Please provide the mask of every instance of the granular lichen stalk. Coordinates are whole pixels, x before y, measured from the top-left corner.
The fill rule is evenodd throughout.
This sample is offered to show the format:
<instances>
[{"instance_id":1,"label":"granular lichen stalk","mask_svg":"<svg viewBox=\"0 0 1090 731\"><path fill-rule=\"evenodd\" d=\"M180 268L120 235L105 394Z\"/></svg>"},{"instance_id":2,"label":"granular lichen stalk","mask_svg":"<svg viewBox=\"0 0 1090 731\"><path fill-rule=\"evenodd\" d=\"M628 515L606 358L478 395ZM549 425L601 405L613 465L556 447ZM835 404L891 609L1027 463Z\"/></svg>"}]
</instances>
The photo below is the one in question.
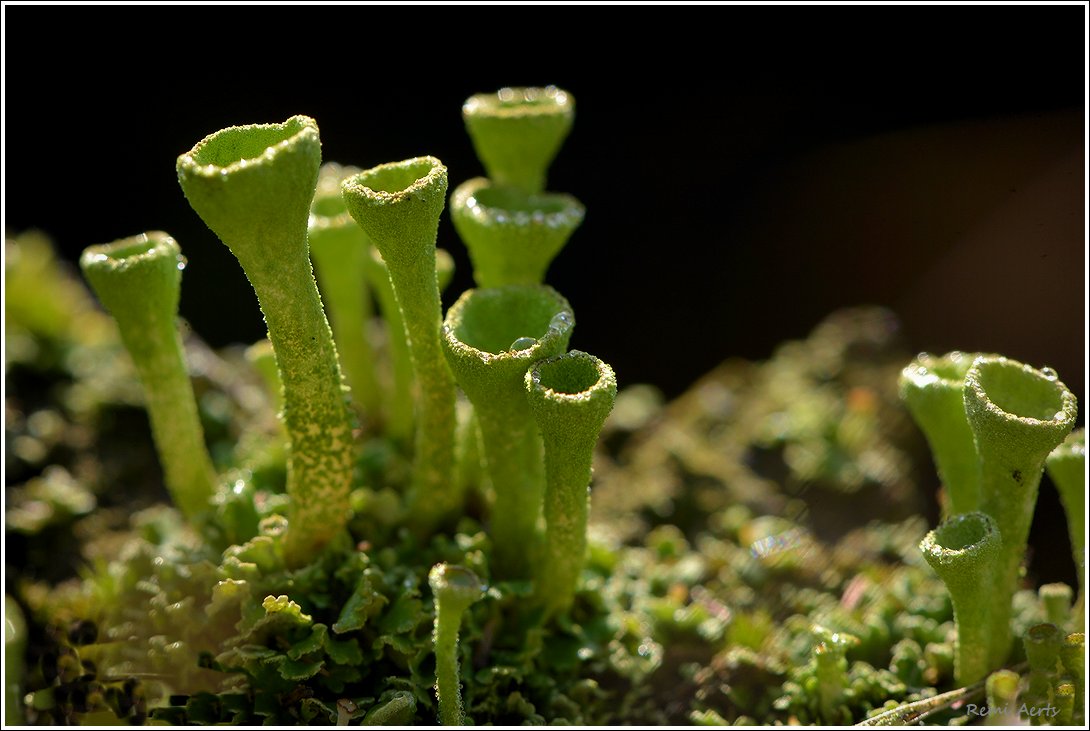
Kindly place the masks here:
<instances>
[{"instance_id":1,"label":"granular lichen stalk","mask_svg":"<svg viewBox=\"0 0 1090 731\"><path fill-rule=\"evenodd\" d=\"M351 419L334 343L312 272L308 248L307 227L321 159L321 144L314 119L297 115L284 123L230 127L207 137L177 160L178 180L192 207L234 254L254 288L267 325L283 387L283 417L291 442L288 467L289 525L286 540L287 561L297 565L310 561L346 523L354 454Z\"/></svg>"}]
</instances>

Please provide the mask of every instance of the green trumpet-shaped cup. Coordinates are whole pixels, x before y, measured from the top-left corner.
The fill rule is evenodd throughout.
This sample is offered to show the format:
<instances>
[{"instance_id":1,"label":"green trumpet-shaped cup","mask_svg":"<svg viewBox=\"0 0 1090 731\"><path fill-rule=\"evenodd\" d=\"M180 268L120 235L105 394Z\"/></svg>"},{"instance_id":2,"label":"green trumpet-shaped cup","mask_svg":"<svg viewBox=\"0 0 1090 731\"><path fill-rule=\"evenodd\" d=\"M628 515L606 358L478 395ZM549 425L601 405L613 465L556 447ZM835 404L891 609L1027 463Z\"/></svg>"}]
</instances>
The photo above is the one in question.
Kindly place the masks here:
<instances>
[{"instance_id":1,"label":"green trumpet-shaped cup","mask_svg":"<svg viewBox=\"0 0 1090 731\"><path fill-rule=\"evenodd\" d=\"M991 516L980 512L955 515L927 534L919 546L923 556L946 586L953 604L957 634L955 653L955 677L959 685L965 686L981 680L993 669L992 648L996 641L994 584L996 571L1001 568L1002 540L998 526Z\"/></svg>"},{"instance_id":2,"label":"green trumpet-shaped cup","mask_svg":"<svg viewBox=\"0 0 1090 731\"><path fill-rule=\"evenodd\" d=\"M899 381L900 395L918 425L926 437L949 502L948 514L955 515L980 509L979 467L974 439L966 418L963 393L965 375L979 354L955 351L940 357L922 353L903 369Z\"/></svg>"},{"instance_id":3,"label":"green trumpet-shaped cup","mask_svg":"<svg viewBox=\"0 0 1090 731\"><path fill-rule=\"evenodd\" d=\"M964 401L967 419L973 434L980 467L981 510L994 518L1002 538L1002 551L990 592L996 604L995 630L1003 639L993 645L992 667L999 667L1006 661L1013 638L1010 628L1011 602L1018 585L1019 570L1024 557L1039 485L1046 457L1071 432L1077 413L1076 399L1054 373L1041 371L1005 357L983 356L976 359L965 377Z\"/></svg>"},{"instance_id":4,"label":"green trumpet-shaped cup","mask_svg":"<svg viewBox=\"0 0 1090 731\"><path fill-rule=\"evenodd\" d=\"M163 232L150 232L109 244L87 247L80 258L81 269L99 299L114 318L143 385L156 448L163 466L166 485L175 504L191 519L208 508L208 500L214 495L217 477L205 444L195 399L185 362L181 339L176 323L184 258L175 240Z\"/></svg>"},{"instance_id":5,"label":"green trumpet-shaped cup","mask_svg":"<svg viewBox=\"0 0 1090 731\"><path fill-rule=\"evenodd\" d=\"M553 86L544 87L504 88L493 94L478 94L467 99L463 106L463 117L478 157L484 165L488 176L498 185L520 188L527 193L537 193L544 190L548 168L571 129L574 118L574 98L570 93Z\"/></svg>"},{"instance_id":6,"label":"green trumpet-shaped cup","mask_svg":"<svg viewBox=\"0 0 1090 731\"><path fill-rule=\"evenodd\" d=\"M487 178L474 178L460 185L451 196L451 217L456 230L466 246L472 262L475 281L481 287L495 287L510 284L538 284L543 282L549 265L584 218L585 210L581 203L570 195L545 193L528 194L519 189L493 185Z\"/></svg>"},{"instance_id":7,"label":"green trumpet-shaped cup","mask_svg":"<svg viewBox=\"0 0 1090 731\"><path fill-rule=\"evenodd\" d=\"M536 591L550 612L563 612L571 606L586 553L586 536L593 451L605 420L613 408L617 391L616 377L610 365L591 355L578 350L541 361L525 375L524 383L531 411L543 437L545 453L546 487L544 510L546 525L545 554L538 566Z\"/></svg>"},{"instance_id":8,"label":"green trumpet-shaped cup","mask_svg":"<svg viewBox=\"0 0 1090 731\"><path fill-rule=\"evenodd\" d=\"M191 206L235 255L256 292L276 356L284 397L283 418L291 444L288 466L289 525L286 537L286 558L293 566L309 562L346 523L349 511L348 499L355 452L350 411L344 391L337 354L312 271L307 238L310 210L321 163L321 147L316 123L310 117L294 116L282 124L262 124L227 128L208 136L177 160L178 180Z\"/></svg>"},{"instance_id":9,"label":"green trumpet-shaped cup","mask_svg":"<svg viewBox=\"0 0 1090 731\"><path fill-rule=\"evenodd\" d=\"M345 179L341 190L349 213L364 230L383 259L402 320L417 387L412 514L418 529L427 532L457 508L458 494L448 489L454 463L455 417L455 386L440 346L441 308L437 276L436 239L439 218L444 206L447 187L447 168L435 157L419 157L375 167Z\"/></svg>"},{"instance_id":10,"label":"green trumpet-shaped cup","mask_svg":"<svg viewBox=\"0 0 1090 731\"><path fill-rule=\"evenodd\" d=\"M502 578L528 578L535 555L545 480L541 444L524 392L523 377L534 362L565 351L575 321L568 300L546 285L510 285L505 287L468 290L449 309L442 330L444 352L459 385L473 404L480 428L485 462L495 493L490 529L495 547L495 570Z\"/></svg>"}]
</instances>

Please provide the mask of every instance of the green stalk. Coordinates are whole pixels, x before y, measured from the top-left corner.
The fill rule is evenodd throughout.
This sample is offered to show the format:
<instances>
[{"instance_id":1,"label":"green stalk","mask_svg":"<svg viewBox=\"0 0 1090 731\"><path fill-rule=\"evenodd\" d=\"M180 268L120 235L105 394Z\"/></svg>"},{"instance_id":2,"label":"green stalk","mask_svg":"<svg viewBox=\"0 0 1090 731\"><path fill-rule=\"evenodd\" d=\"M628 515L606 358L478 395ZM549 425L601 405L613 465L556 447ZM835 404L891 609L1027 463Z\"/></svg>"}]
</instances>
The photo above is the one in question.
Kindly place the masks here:
<instances>
[{"instance_id":1,"label":"green stalk","mask_svg":"<svg viewBox=\"0 0 1090 731\"><path fill-rule=\"evenodd\" d=\"M572 233L582 222L585 210L581 203L572 196L563 194L527 194L518 189L495 186L487 178L474 178L460 185L451 197L451 218L456 230L466 246L472 262L475 281L481 287L496 287L511 284L539 284L544 281L546 270L553 259L565 245Z\"/></svg>"},{"instance_id":2,"label":"green stalk","mask_svg":"<svg viewBox=\"0 0 1090 731\"><path fill-rule=\"evenodd\" d=\"M524 375L535 361L564 352L575 321L569 303L551 287L514 285L506 287L468 290L448 311L442 332L444 351L459 385L472 403L478 419L485 460L495 494L489 527L495 548L494 562L496 574L505 578L529 578L536 552L545 479L541 455L541 441L529 410L523 384Z\"/></svg>"},{"instance_id":3,"label":"green stalk","mask_svg":"<svg viewBox=\"0 0 1090 731\"><path fill-rule=\"evenodd\" d=\"M920 549L929 564L946 586L952 601L957 632L955 651L955 678L959 685L966 686L983 679L993 667L991 650L996 632L994 625L995 599L993 595L994 575L1001 557L1002 541L996 522L987 514L976 512L954 516L929 533L920 544Z\"/></svg>"},{"instance_id":4,"label":"green stalk","mask_svg":"<svg viewBox=\"0 0 1090 731\"><path fill-rule=\"evenodd\" d=\"M1075 562L1079 584L1079 599L1076 605L1079 622L1082 623L1082 610L1086 589L1086 547L1085 518L1086 484L1085 429L1081 428L1071 433L1062 444L1052 451L1046 460L1046 466L1050 477L1057 489L1066 513L1073 556Z\"/></svg>"},{"instance_id":5,"label":"green stalk","mask_svg":"<svg viewBox=\"0 0 1090 731\"><path fill-rule=\"evenodd\" d=\"M901 398L927 439L949 502L947 514L954 515L980 510L979 467L973 436L966 419L963 393L965 375L979 354L955 351L940 357L922 353L903 370L899 381Z\"/></svg>"},{"instance_id":6,"label":"green stalk","mask_svg":"<svg viewBox=\"0 0 1090 731\"><path fill-rule=\"evenodd\" d=\"M318 284L331 321L333 335L345 376L357 406L372 419L378 418L380 390L377 381L374 355L367 329L372 314L371 301L366 282L365 261L370 255L371 245L364 232L349 216L345 207L340 187L343 179L359 171L354 168L345 168L335 163L327 163L320 170L316 193L312 204L308 230L311 258L317 271Z\"/></svg>"},{"instance_id":7,"label":"green stalk","mask_svg":"<svg viewBox=\"0 0 1090 731\"><path fill-rule=\"evenodd\" d=\"M347 522L354 455L350 412L344 392L336 351L313 276L308 251L307 226L321 159L318 129L313 119L298 115L281 124L232 127L210 135L177 160L178 180L192 207L234 254L255 290L273 344L284 393L283 417L291 443L288 467L289 523L286 538L286 559L292 566L308 563Z\"/></svg>"},{"instance_id":8,"label":"green stalk","mask_svg":"<svg viewBox=\"0 0 1090 731\"><path fill-rule=\"evenodd\" d=\"M539 362L525 377L525 386L531 411L543 437L545 452L546 490L544 507L546 524L545 557L538 565L536 591L550 612L563 612L571 606L586 554L586 536L593 451L606 418L613 408L617 390L616 376L610 366L592 355L577 350Z\"/></svg>"},{"instance_id":9,"label":"green stalk","mask_svg":"<svg viewBox=\"0 0 1090 731\"><path fill-rule=\"evenodd\" d=\"M571 128L574 118L574 98L570 93L553 86L542 88L504 88L493 94L479 94L471 97L463 104L463 117L478 157L484 165L488 176L498 185L518 188L527 193L539 193L545 188L547 170Z\"/></svg>"},{"instance_id":10,"label":"green stalk","mask_svg":"<svg viewBox=\"0 0 1090 731\"><path fill-rule=\"evenodd\" d=\"M1010 624L1012 599L1017 587L1045 459L1072 429L1076 415L1076 399L1055 376L1003 357L984 356L977 359L966 374L964 396L966 415L973 434L981 470L981 510L994 518L1002 539L1002 550L989 594L995 601L994 627L996 632L991 660L991 667L1001 667L1009 655L1012 639Z\"/></svg>"},{"instance_id":11,"label":"green stalk","mask_svg":"<svg viewBox=\"0 0 1090 731\"><path fill-rule=\"evenodd\" d=\"M1064 636L1056 625L1049 623L1042 623L1027 629L1023 636L1023 641L1026 657L1032 671L1038 673L1051 676L1057 673L1061 647L1064 640Z\"/></svg>"},{"instance_id":12,"label":"green stalk","mask_svg":"<svg viewBox=\"0 0 1090 731\"><path fill-rule=\"evenodd\" d=\"M433 640L436 659L436 691L439 707L439 720L442 725L464 725L465 717L461 697L459 664L458 639L462 617L467 609L483 596L483 588L477 576L467 568L441 563L433 567L429 574L429 584L434 596L435 616L433 632Z\"/></svg>"},{"instance_id":13,"label":"green stalk","mask_svg":"<svg viewBox=\"0 0 1090 731\"><path fill-rule=\"evenodd\" d=\"M182 270L186 264L177 243L164 232L151 232L105 245L87 247L81 257L79 265L100 300L116 321L124 344L132 359L144 388L154 439L164 469L166 485L175 503L190 520L208 508L208 501L214 493L217 479L204 439L192 386L186 367L182 344L176 323Z\"/></svg>"},{"instance_id":14,"label":"green stalk","mask_svg":"<svg viewBox=\"0 0 1090 731\"><path fill-rule=\"evenodd\" d=\"M403 321L418 390L412 503L414 520L427 531L456 507L457 496L447 489L454 467L455 393L453 378L441 353L439 331L441 316L436 267L436 235L447 187L447 169L435 157L421 157L371 168L344 181L342 190L349 213L362 227L384 259Z\"/></svg>"},{"instance_id":15,"label":"green stalk","mask_svg":"<svg viewBox=\"0 0 1090 731\"><path fill-rule=\"evenodd\" d=\"M988 726L1001 725L1010 725L1017 720L1018 716L1016 703L1021 682L1021 675L1010 670L1003 669L992 673L988 676L985 684L988 713L986 722Z\"/></svg>"},{"instance_id":16,"label":"green stalk","mask_svg":"<svg viewBox=\"0 0 1090 731\"><path fill-rule=\"evenodd\" d=\"M388 386L385 390L383 411L387 434L398 442L407 443L412 437L414 424L413 415L415 401L413 369L405 327L385 262L378 251L372 248L365 262L365 270L368 281L375 294L386 327L386 352L389 367ZM454 263L449 253L442 249L436 249L436 273L440 292L444 291L453 277Z\"/></svg>"}]
</instances>

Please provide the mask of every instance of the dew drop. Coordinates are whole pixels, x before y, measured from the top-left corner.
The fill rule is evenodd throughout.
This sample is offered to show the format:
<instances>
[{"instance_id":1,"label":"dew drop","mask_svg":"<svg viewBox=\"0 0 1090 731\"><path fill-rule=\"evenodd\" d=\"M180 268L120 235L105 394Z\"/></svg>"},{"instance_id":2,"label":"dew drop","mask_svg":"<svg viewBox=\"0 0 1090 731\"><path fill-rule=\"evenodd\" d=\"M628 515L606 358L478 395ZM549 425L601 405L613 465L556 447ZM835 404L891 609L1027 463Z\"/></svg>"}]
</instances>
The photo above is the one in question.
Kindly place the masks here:
<instances>
[{"instance_id":1,"label":"dew drop","mask_svg":"<svg viewBox=\"0 0 1090 731\"><path fill-rule=\"evenodd\" d=\"M177 262L177 270L181 271L185 269L187 265L187 260L183 255L179 255Z\"/></svg>"},{"instance_id":2,"label":"dew drop","mask_svg":"<svg viewBox=\"0 0 1090 731\"><path fill-rule=\"evenodd\" d=\"M509 348L510 351L520 351L529 349L537 344L537 339L530 337L520 337L513 341L513 342Z\"/></svg>"},{"instance_id":3,"label":"dew drop","mask_svg":"<svg viewBox=\"0 0 1090 731\"><path fill-rule=\"evenodd\" d=\"M1058 379L1058 375L1056 371L1051 367L1045 366L1040 369L1040 371L1044 376L1048 380L1054 381Z\"/></svg>"},{"instance_id":4,"label":"dew drop","mask_svg":"<svg viewBox=\"0 0 1090 731\"><path fill-rule=\"evenodd\" d=\"M916 355L916 360L921 361L931 360L933 356L927 351L921 351Z\"/></svg>"},{"instance_id":5,"label":"dew drop","mask_svg":"<svg viewBox=\"0 0 1090 731\"><path fill-rule=\"evenodd\" d=\"M548 328L561 331L570 327L572 323L572 318L569 312L562 311L552 317Z\"/></svg>"}]
</instances>

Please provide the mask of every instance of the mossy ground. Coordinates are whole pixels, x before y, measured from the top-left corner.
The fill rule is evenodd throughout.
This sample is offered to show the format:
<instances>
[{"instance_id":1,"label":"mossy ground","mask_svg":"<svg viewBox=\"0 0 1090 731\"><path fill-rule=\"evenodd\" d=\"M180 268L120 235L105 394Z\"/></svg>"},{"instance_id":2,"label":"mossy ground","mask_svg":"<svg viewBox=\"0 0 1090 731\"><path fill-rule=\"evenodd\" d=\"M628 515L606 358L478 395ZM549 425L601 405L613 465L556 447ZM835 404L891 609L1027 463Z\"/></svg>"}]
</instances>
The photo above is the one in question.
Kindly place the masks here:
<instances>
[{"instance_id":1,"label":"mossy ground","mask_svg":"<svg viewBox=\"0 0 1090 731\"><path fill-rule=\"evenodd\" d=\"M728 361L667 406L650 386L622 391L597 454L588 560L572 612L545 623L526 583L494 583L468 613L461 636L466 712L475 724L858 723L877 710L952 689L952 610L945 590L916 548L931 521L918 475L930 468L921 440L896 399L896 376L910 356L899 343L895 319L883 310L861 309L834 314L805 341L785 343L767 363ZM201 532L187 528L166 501L136 381L110 322L40 236L28 235L6 242L7 334L7 593L17 599L29 622L21 717L36 724L150 720L196 723L435 723L429 570L438 561L462 564L487 579L492 558L485 513L487 484L470 491L464 516L424 542L404 527L409 464L400 446L362 429L349 530L313 564L293 571L283 564L284 448L270 396L239 350L212 351L190 333L186 343L206 436L227 487ZM1025 590L1016 597L1016 622L1024 628L1044 619L1035 594ZM956 706L931 717L930 722L967 722Z\"/></svg>"}]
</instances>

